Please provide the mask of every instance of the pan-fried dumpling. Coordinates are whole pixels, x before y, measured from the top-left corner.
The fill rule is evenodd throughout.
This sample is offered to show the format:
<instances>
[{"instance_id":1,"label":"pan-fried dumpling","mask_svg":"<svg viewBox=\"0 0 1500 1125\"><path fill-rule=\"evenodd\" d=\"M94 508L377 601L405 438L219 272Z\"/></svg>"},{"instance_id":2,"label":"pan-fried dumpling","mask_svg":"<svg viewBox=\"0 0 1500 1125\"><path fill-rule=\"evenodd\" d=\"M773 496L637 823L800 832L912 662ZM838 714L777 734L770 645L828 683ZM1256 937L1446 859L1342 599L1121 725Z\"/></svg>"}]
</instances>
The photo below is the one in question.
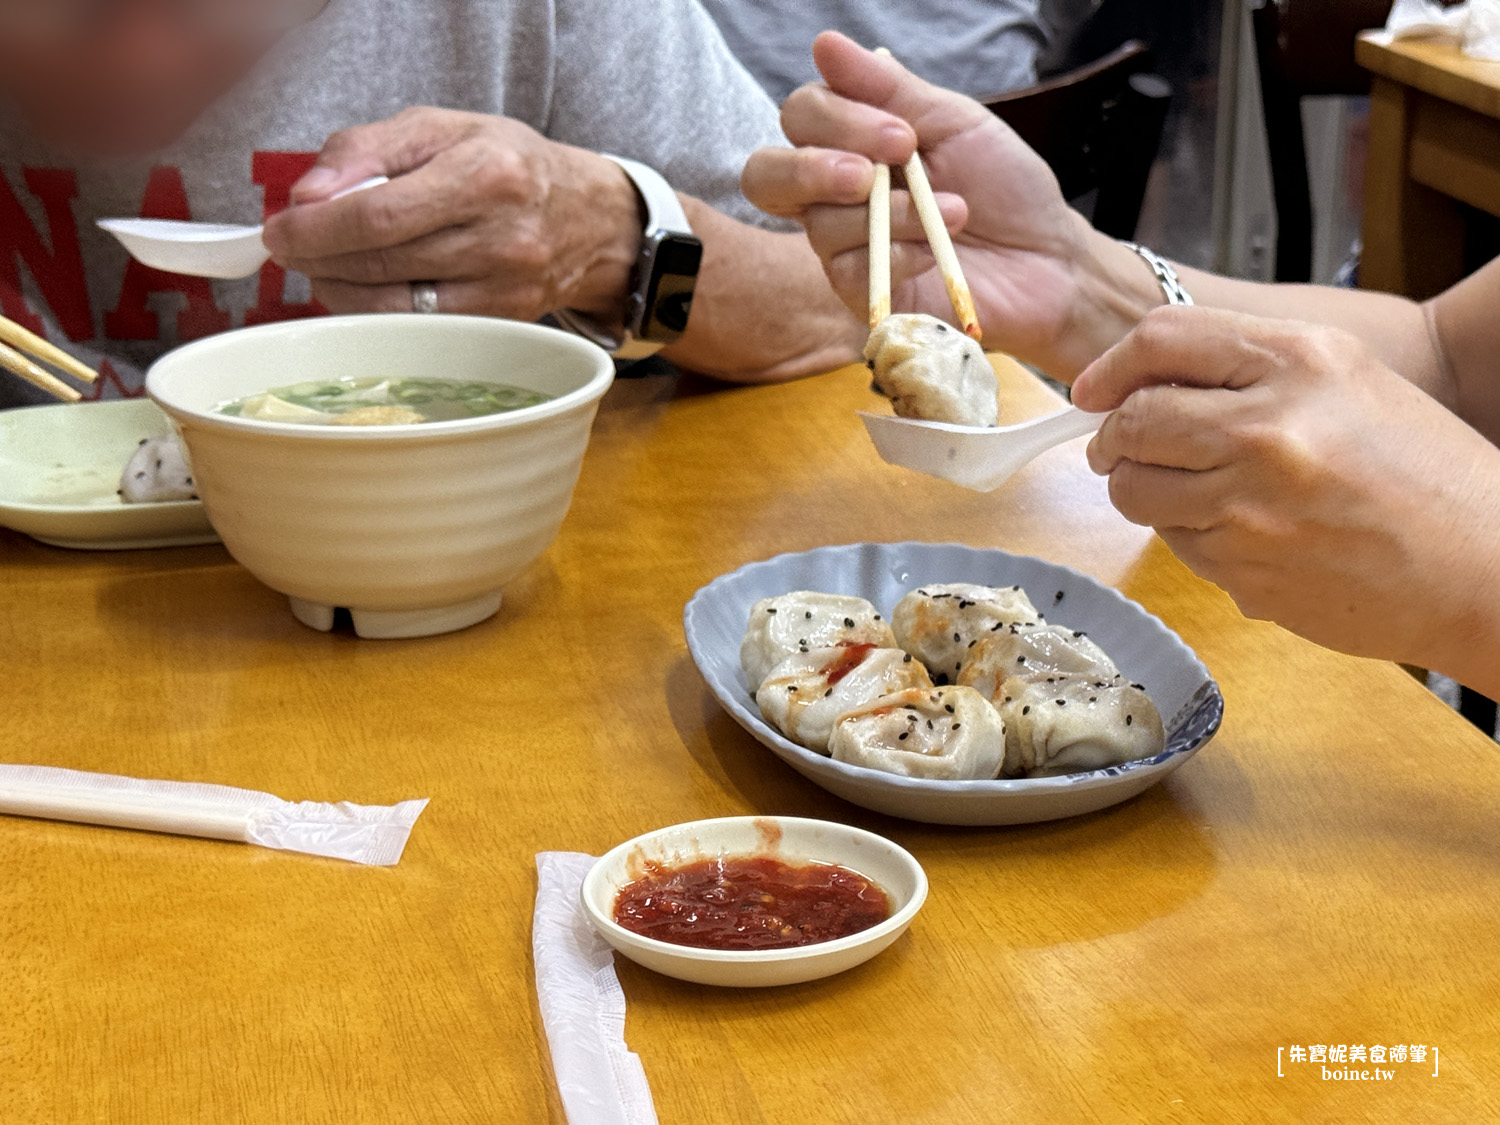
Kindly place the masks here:
<instances>
[{"instance_id":1,"label":"pan-fried dumpling","mask_svg":"<svg viewBox=\"0 0 1500 1125\"><path fill-rule=\"evenodd\" d=\"M197 499L196 487L184 447L176 436L142 439L127 464L122 475L119 494L124 503L155 503Z\"/></svg>"},{"instance_id":2,"label":"pan-fried dumpling","mask_svg":"<svg viewBox=\"0 0 1500 1125\"><path fill-rule=\"evenodd\" d=\"M1015 677L1034 682L1067 677L1083 677L1092 681L1113 681L1119 672L1106 653L1083 633L1055 625L1015 625L990 633L968 652L958 683L973 687L993 702L998 702L999 690L1006 680Z\"/></svg>"},{"instance_id":3,"label":"pan-fried dumpling","mask_svg":"<svg viewBox=\"0 0 1500 1125\"><path fill-rule=\"evenodd\" d=\"M994 588L970 584L930 584L908 593L897 605L891 618L896 640L901 647L926 664L936 683L942 684L956 680L970 649L1000 630L1039 623L1040 615L1020 587Z\"/></svg>"},{"instance_id":4,"label":"pan-fried dumpling","mask_svg":"<svg viewBox=\"0 0 1500 1125\"><path fill-rule=\"evenodd\" d=\"M1108 681L1069 676L1052 682L1014 678L1003 683L998 705L1006 724L1005 773L1009 776L1040 776L1085 771L1153 756L1164 748L1164 731L1158 710L1142 687L1116 678Z\"/></svg>"},{"instance_id":5,"label":"pan-fried dumpling","mask_svg":"<svg viewBox=\"0 0 1500 1125\"><path fill-rule=\"evenodd\" d=\"M1000 773L1005 751L1005 728L1000 713L976 691L962 686L929 690L911 689L879 698L840 717L829 740L829 752L835 760L899 775L947 780L993 779Z\"/></svg>"},{"instance_id":6,"label":"pan-fried dumpling","mask_svg":"<svg viewBox=\"0 0 1500 1125\"><path fill-rule=\"evenodd\" d=\"M885 649L897 646L890 626L871 603L863 598L796 590L790 593L757 601L752 608L740 653L741 663L751 690L755 691L773 668L792 655L845 642L866 643Z\"/></svg>"},{"instance_id":7,"label":"pan-fried dumpling","mask_svg":"<svg viewBox=\"0 0 1500 1125\"><path fill-rule=\"evenodd\" d=\"M755 696L764 718L791 740L816 751L826 754L830 732L839 716L873 699L908 688L930 689L932 685L924 666L895 647L879 648L869 644L846 644L795 653L782 662L765 678Z\"/></svg>"},{"instance_id":8,"label":"pan-fried dumpling","mask_svg":"<svg viewBox=\"0 0 1500 1125\"><path fill-rule=\"evenodd\" d=\"M921 314L897 314L886 317L870 334L864 351L876 389L889 398L897 416L974 426L996 426L999 419L998 381L980 345L962 332L932 316Z\"/></svg>"}]
</instances>

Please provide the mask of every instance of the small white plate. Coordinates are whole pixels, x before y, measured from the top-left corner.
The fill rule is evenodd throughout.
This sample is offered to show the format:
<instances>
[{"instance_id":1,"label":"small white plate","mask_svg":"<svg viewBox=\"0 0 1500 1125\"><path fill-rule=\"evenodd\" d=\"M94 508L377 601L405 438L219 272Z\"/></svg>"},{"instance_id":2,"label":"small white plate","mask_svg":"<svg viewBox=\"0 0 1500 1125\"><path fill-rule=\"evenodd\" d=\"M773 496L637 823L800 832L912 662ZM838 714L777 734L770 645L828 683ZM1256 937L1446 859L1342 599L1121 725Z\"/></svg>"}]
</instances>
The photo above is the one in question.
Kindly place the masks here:
<instances>
[{"instance_id":1,"label":"small white plate","mask_svg":"<svg viewBox=\"0 0 1500 1125\"><path fill-rule=\"evenodd\" d=\"M123 469L141 439L164 436L173 432L169 420L152 402L140 399L18 408L0 412L0 524L54 546L84 549L117 549L192 545L219 541L198 500L150 504L124 504L117 494Z\"/></svg>"},{"instance_id":2,"label":"small white plate","mask_svg":"<svg viewBox=\"0 0 1500 1125\"><path fill-rule=\"evenodd\" d=\"M1092 812L1136 796L1182 765L1219 730L1224 703L1217 684L1197 656L1159 619L1114 590L1070 568L996 549L909 542L892 544L864 543L820 548L747 565L706 585L688 602L683 619L688 646L700 671L722 706L745 729L805 777L849 802L886 814L929 823L985 826L1036 822ZM866 597L888 617L897 600L918 585L943 582L964 582L995 586L1021 585L1049 620L1089 632L1132 682L1142 683L1161 713L1166 727L1166 748L1155 757L1098 770L1044 778L950 781L906 777L839 762L789 741L763 721L740 666L739 653L751 606L760 598L803 589Z\"/></svg>"},{"instance_id":3,"label":"small white plate","mask_svg":"<svg viewBox=\"0 0 1500 1125\"><path fill-rule=\"evenodd\" d=\"M887 948L906 930L925 901L929 887L925 872L909 852L881 836L847 825L795 817L766 816L723 818L689 822L648 833L615 847L596 862L582 882L582 903L593 925L617 951L645 967L682 980L730 987L763 987L800 983L833 975L865 962ZM638 877L641 862L681 864L719 857L773 857L793 865L819 862L843 866L876 883L888 896L892 914L885 922L845 938L793 948L750 951L725 951L679 945L638 935L614 922L614 906L620 890Z\"/></svg>"}]
</instances>

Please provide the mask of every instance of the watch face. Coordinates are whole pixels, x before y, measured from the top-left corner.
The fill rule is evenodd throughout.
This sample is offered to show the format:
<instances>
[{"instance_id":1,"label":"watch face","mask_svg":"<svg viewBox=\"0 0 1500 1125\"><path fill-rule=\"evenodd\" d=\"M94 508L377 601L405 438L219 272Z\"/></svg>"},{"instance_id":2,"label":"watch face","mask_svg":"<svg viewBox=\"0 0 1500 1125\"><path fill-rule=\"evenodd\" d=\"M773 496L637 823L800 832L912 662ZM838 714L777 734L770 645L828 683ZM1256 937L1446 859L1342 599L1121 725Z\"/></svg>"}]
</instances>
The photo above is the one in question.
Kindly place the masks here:
<instances>
[{"instance_id":1,"label":"watch face","mask_svg":"<svg viewBox=\"0 0 1500 1125\"><path fill-rule=\"evenodd\" d=\"M686 329L702 257L702 243L694 236L675 233L657 233L643 247L641 276L645 284L644 299L637 336L648 340L669 343L679 338Z\"/></svg>"}]
</instances>

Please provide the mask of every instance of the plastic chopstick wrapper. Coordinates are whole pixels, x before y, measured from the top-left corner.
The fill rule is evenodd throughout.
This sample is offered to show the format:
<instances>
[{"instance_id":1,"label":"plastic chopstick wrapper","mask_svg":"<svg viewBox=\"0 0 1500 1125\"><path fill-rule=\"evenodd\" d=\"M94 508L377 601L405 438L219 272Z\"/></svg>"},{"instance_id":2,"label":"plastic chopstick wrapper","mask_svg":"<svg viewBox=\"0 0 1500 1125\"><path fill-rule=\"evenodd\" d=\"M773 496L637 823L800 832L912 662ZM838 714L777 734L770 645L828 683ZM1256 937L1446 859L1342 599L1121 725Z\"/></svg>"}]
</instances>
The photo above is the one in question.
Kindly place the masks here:
<instances>
[{"instance_id":1,"label":"plastic chopstick wrapper","mask_svg":"<svg viewBox=\"0 0 1500 1125\"><path fill-rule=\"evenodd\" d=\"M0 813L224 840L381 866L397 864L415 821L427 804L427 800L408 800L393 806L366 806L349 803L289 802L263 792L211 784L150 780L40 766L0 765Z\"/></svg>"},{"instance_id":2,"label":"plastic chopstick wrapper","mask_svg":"<svg viewBox=\"0 0 1500 1125\"><path fill-rule=\"evenodd\" d=\"M658 1120L646 1075L638 1056L630 1052L624 1041L626 1001L614 969L612 950L583 915L580 887L595 858L581 853L548 852L537 854L538 886L533 929L534 962L538 1001L559 1093L570 1125L657 1125Z\"/></svg>"}]
</instances>

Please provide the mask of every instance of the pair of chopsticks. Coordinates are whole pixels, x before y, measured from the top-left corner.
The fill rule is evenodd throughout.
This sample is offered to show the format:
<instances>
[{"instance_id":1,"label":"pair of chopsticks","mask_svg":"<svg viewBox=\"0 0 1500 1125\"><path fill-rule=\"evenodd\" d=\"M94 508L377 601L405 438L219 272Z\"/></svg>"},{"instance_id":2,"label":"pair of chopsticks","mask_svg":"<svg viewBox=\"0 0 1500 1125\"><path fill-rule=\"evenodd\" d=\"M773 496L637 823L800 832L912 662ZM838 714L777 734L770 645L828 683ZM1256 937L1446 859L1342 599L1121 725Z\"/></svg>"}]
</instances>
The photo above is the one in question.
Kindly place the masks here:
<instances>
[{"instance_id":1,"label":"pair of chopsticks","mask_svg":"<svg viewBox=\"0 0 1500 1125\"><path fill-rule=\"evenodd\" d=\"M915 151L903 168L906 183L962 330L976 341L983 339L972 297L919 154ZM873 329L891 314L890 229L890 165L877 165L869 205L869 326ZM880 47L876 53L889 56L891 51Z\"/></svg>"},{"instance_id":2,"label":"pair of chopsticks","mask_svg":"<svg viewBox=\"0 0 1500 1125\"><path fill-rule=\"evenodd\" d=\"M97 377L96 372L56 346L15 322L0 315L0 366L65 402L76 402L82 398L81 393L35 362L40 360L84 382L93 383Z\"/></svg>"}]
</instances>

